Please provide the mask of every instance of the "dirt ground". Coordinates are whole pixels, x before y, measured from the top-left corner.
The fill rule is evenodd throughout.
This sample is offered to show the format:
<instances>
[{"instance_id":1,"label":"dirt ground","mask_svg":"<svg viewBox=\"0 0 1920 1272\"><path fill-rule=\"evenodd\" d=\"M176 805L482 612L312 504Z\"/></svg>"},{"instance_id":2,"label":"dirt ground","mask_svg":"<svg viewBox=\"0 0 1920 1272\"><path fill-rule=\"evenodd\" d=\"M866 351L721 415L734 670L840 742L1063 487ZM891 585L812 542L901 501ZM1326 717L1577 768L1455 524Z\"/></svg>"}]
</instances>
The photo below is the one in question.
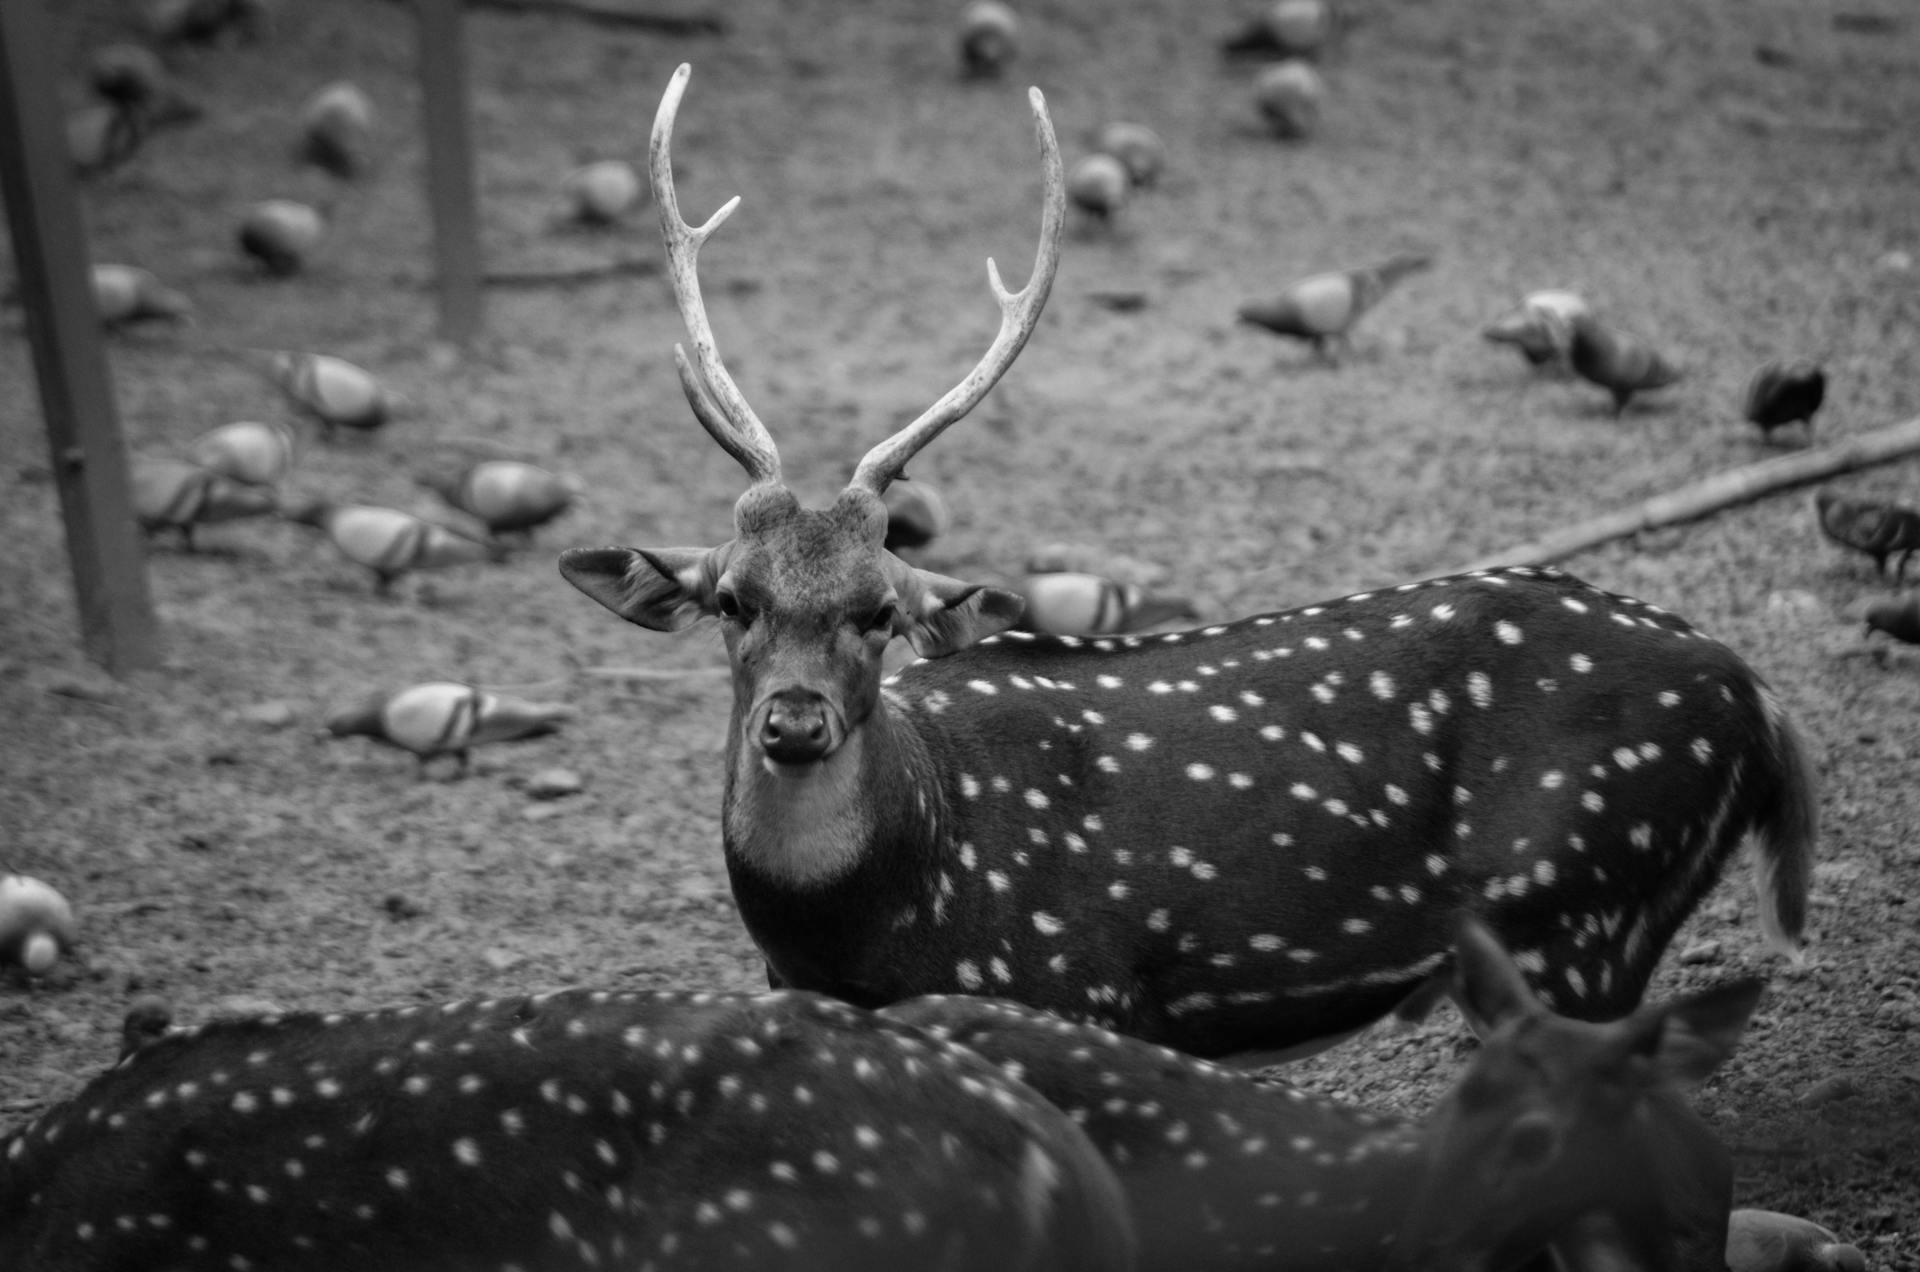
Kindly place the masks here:
<instances>
[{"instance_id":1,"label":"dirt ground","mask_svg":"<svg viewBox=\"0 0 1920 1272\"><path fill-rule=\"evenodd\" d=\"M1920 415L1920 17L1891 1L1677 0L1352 3L1356 23L1328 62L1324 129L1304 145L1267 137L1250 105L1251 64L1223 62L1214 45L1245 9L1175 3L1026 3L1022 60L1005 83L961 84L946 7L735 0L724 37L674 38L484 11L470 20L484 234L491 265L518 269L658 256L651 211L599 235L554 228L559 177L584 158L641 155L657 96L678 61L696 64L676 139L688 215L744 198L701 262L719 343L804 496L825 499L867 447L954 383L993 334L982 259L1024 278L1040 218L1025 84L1045 89L1070 162L1111 118L1147 122L1170 143L1170 172L1109 231L1074 226L1047 317L1004 385L915 465L947 493L957 524L926 563L968 579L1012 578L1035 543L1081 541L1162 564L1208 618L1243 615L1434 573L1767 453L1736 412L1741 385L1764 357L1819 356L1832 377L1819 435L1839 439ZM66 890L84 924L77 955L44 981L0 976L0 1123L25 1119L110 1062L131 999L161 993L184 1021L263 1004L336 1008L567 985L755 987L761 972L730 905L717 834L727 685L713 632L658 637L621 624L559 579L552 558L566 545L718 543L741 475L689 418L668 357L680 323L657 276L489 292L487 337L466 356L435 342L413 53L403 6L287 4L265 43L170 54L206 115L85 188L94 257L149 265L194 298L196 325L115 337L110 362L130 444L160 454L234 418L291 419L250 348L327 350L373 368L416 406L372 440L303 448L296 489L431 510L407 474L452 437L494 441L586 478L591 500L510 562L404 581L392 601L300 527L260 521L212 528L197 555L158 543L148 563L167 648L165 668L113 683L80 658L59 518L19 315L1 318L0 859ZM1859 609L1893 585L1819 537L1801 491L1581 554L1565 565L1594 583L1669 606L1734 647L1779 689L1817 753L1824 818L1808 964L1794 969L1761 946L1744 863L1680 933L1653 992L1758 971L1772 986L1742 1050L1700 1098L1737 1157L1739 1202L1812 1216L1861 1246L1874 1269L1920 1268L1920 652L1862 640ZM467 780L418 780L410 756L315 736L324 712L369 690L448 676L575 703L582 715L556 738L481 752ZM1687 379L1615 419L1591 386L1535 374L1476 331L1529 289L1568 285L1684 363ZM1338 369L1232 320L1236 305L1311 271L1422 249L1437 262L1370 314ZM1290 1071L1300 1081L1395 1109L1425 1108L1457 1071L1467 1044L1450 1012L1416 1032L1367 1038ZM361 83L380 110L377 172L347 188L291 164L294 113L308 92L339 76ZM306 275L269 282L244 269L231 241L239 207L278 194L332 200L333 232ZM127 29L119 4L60 5L63 68ZM1832 489L1920 502L1920 459L1832 480ZM551 803L528 797L528 778L556 764L579 772L585 792Z\"/></svg>"}]
</instances>

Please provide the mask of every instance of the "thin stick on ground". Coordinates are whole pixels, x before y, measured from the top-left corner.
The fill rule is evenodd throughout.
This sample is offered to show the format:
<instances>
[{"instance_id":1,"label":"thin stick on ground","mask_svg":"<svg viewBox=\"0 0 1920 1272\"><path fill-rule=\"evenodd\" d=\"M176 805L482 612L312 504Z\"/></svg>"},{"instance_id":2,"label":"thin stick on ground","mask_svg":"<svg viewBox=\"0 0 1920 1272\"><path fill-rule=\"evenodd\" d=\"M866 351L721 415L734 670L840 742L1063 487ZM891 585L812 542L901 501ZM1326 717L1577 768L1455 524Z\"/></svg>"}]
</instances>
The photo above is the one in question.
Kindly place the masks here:
<instances>
[{"instance_id":1,"label":"thin stick on ground","mask_svg":"<svg viewBox=\"0 0 1920 1272\"><path fill-rule=\"evenodd\" d=\"M1639 532L1690 520L1785 489L1920 452L1920 416L1821 448L1785 455L1718 474L1623 509L1596 517L1545 537L1491 554L1459 568L1461 572L1516 565L1537 565L1555 561L1596 545Z\"/></svg>"}]
</instances>

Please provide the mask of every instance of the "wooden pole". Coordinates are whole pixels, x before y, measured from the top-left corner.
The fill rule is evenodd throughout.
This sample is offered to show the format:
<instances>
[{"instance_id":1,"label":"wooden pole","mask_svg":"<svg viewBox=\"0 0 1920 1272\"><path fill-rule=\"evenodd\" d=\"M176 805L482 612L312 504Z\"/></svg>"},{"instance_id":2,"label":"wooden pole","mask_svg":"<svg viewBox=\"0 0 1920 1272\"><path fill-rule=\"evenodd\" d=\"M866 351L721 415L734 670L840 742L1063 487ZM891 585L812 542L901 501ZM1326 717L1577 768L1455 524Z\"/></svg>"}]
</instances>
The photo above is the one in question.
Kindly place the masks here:
<instances>
[{"instance_id":1,"label":"wooden pole","mask_svg":"<svg viewBox=\"0 0 1920 1272\"><path fill-rule=\"evenodd\" d=\"M1552 535L1481 558L1452 572L1464 572L1501 566L1546 564L1610 540L1642 531L1688 520L1782 489L1920 452L1920 416L1906 421L1819 448L1796 452L1721 473L1624 509L1585 521Z\"/></svg>"},{"instance_id":2,"label":"wooden pole","mask_svg":"<svg viewBox=\"0 0 1920 1272\"><path fill-rule=\"evenodd\" d=\"M84 649L89 657L115 675L158 665L157 629L145 572L144 551L131 507L127 464L91 289L90 268L53 70L62 60L49 55L52 38L39 0L0 0L0 177L56 485L61 503Z\"/></svg>"},{"instance_id":3,"label":"wooden pole","mask_svg":"<svg viewBox=\"0 0 1920 1272\"><path fill-rule=\"evenodd\" d=\"M453 343L467 346L478 333L483 321L483 297L473 156L468 115L468 77L460 0L417 0L417 57L422 90L428 164L428 190L432 222L439 301L440 335Z\"/></svg>"}]
</instances>

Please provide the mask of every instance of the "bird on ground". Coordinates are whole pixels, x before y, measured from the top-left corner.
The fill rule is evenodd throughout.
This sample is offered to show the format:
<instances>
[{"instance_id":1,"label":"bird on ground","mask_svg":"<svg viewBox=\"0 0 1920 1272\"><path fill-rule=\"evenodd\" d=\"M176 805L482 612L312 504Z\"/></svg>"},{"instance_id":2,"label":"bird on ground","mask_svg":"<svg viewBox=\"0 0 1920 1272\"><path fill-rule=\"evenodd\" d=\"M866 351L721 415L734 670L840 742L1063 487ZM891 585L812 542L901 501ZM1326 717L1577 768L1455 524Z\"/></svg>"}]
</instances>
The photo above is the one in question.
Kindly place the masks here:
<instances>
[{"instance_id":1,"label":"bird on ground","mask_svg":"<svg viewBox=\"0 0 1920 1272\"><path fill-rule=\"evenodd\" d=\"M189 449L193 461L203 467L244 484L256 486L276 486L290 474L295 458L293 431L280 423L238 421L216 427L196 438Z\"/></svg>"},{"instance_id":2,"label":"bird on ground","mask_svg":"<svg viewBox=\"0 0 1920 1272\"><path fill-rule=\"evenodd\" d=\"M1275 0L1237 32L1222 41L1221 48L1229 55L1254 55L1290 58L1314 58L1324 51L1338 31L1338 16L1330 0Z\"/></svg>"},{"instance_id":3,"label":"bird on ground","mask_svg":"<svg viewBox=\"0 0 1920 1272\"><path fill-rule=\"evenodd\" d=\"M1678 381L1683 373L1678 366L1638 337L1604 324L1591 313L1573 319L1569 352L1570 366L1579 377L1608 390L1613 399L1616 417L1623 415L1635 394L1664 388Z\"/></svg>"},{"instance_id":4,"label":"bird on ground","mask_svg":"<svg viewBox=\"0 0 1920 1272\"><path fill-rule=\"evenodd\" d=\"M393 581L409 573L502 559L500 546L402 511L379 506L312 500L290 505L282 511L285 519L321 529L344 557L374 572L377 594L389 595Z\"/></svg>"},{"instance_id":5,"label":"bird on ground","mask_svg":"<svg viewBox=\"0 0 1920 1272\"><path fill-rule=\"evenodd\" d=\"M1920 594L1910 594L1902 598L1875 601L1866 608L1864 619L1866 632L1881 631L1899 641L1910 644L1920 644Z\"/></svg>"},{"instance_id":6,"label":"bird on ground","mask_svg":"<svg viewBox=\"0 0 1920 1272\"><path fill-rule=\"evenodd\" d=\"M1852 500L1823 490L1813 496L1817 519L1821 531L1834 542L1874 558L1877 575L1885 576L1887 558L1899 553L1894 580L1902 583L1907 562L1916 551L1920 551L1920 512L1889 502L1869 500Z\"/></svg>"},{"instance_id":7,"label":"bird on ground","mask_svg":"<svg viewBox=\"0 0 1920 1272\"><path fill-rule=\"evenodd\" d=\"M171 78L158 55L144 45L122 42L98 47L87 58L88 82L92 92L142 134L161 128L190 122L200 116L202 110Z\"/></svg>"},{"instance_id":8,"label":"bird on ground","mask_svg":"<svg viewBox=\"0 0 1920 1272\"><path fill-rule=\"evenodd\" d=\"M326 234L328 218L319 208L291 199L275 198L254 203L243 211L236 235L241 250L263 267L268 274L278 277L292 276L302 270Z\"/></svg>"},{"instance_id":9,"label":"bird on ground","mask_svg":"<svg viewBox=\"0 0 1920 1272\"><path fill-rule=\"evenodd\" d=\"M898 478L882 494L889 520L883 544L887 550L924 548L947 532L951 522L949 510L937 488L923 481Z\"/></svg>"},{"instance_id":10,"label":"bird on ground","mask_svg":"<svg viewBox=\"0 0 1920 1272\"><path fill-rule=\"evenodd\" d=\"M532 464L514 460L486 459L454 467L424 470L415 474L416 482L440 495L450 506L479 520L493 536L518 531L530 541L532 530L551 521L567 510L583 490L578 478L559 475Z\"/></svg>"},{"instance_id":11,"label":"bird on ground","mask_svg":"<svg viewBox=\"0 0 1920 1272\"><path fill-rule=\"evenodd\" d=\"M1110 225L1114 217L1127 203L1133 183L1126 165L1114 155L1101 153L1086 156L1076 162L1067 175L1066 187L1069 200L1084 213L1089 221L1105 226Z\"/></svg>"},{"instance_id":12,"label":"bird on ground","mask_svg":"<svg viewBox=\"0 0 1920 1272\"><path fill-rule=\"evenodd\" d=\"M1180 597L1155 595L1138 586L1087 573L1061 572L1030 575L1019 586L1027 603L1019 625L1024 630L1067 636L1107 635L1135 631L1173 620L1198 618L1191 601Z\"/></svg>"},{"instance_id":13,"label":"bird on ground","mask_svg":"<svg viewBox=\"0 0 1920 1272\"><path fill-rule=\"evenodd\" d=\"M1743 399L1743 415L1760 429L1764 441L1771 441L1773 430L1796 423L1802 423L1808 442L1812 441L1813 417L1824 401L1827 377L1820 365L1804 360L1788 362L1773 360L1761 366L1748 382Z\"/></svg>"},{"instance_id":14,"label":"bird on ground","mask_svg":"<svg viewBox=\"0 0 1920 1272\"><path fill-rule=\"evenodd\" d=\"M279 510L273 491L246 484L182 459L135 455L129 465L129 482L133 507L139 527L149 536L169 529L178 531L185 550L195 551L194 531L196 526L271 515Z\"/></svg>"},{"instance_id":15,"label":"bird on ground","mask_svg":"<svg viewBox=\"0 0 1920 1272\"><path fill-rule=\"evenodd\" d=\"M1518 307L1482 329L1482 336L1489 342L1512 345L1535 367L1567 364L1570 356L1573 321L1592 312L1585 300L1575 292L1550 288L1528 294Z\"/></svg>"},{"instance_id":16,"label":"bird on ground","mask_svg":"<svg viewBox=\"0 0 1920 1272\"><path fill-rule=\"evenodd\" d=\"M90 279L95 305L104 327L114 329L150 321L182 322L190 320L192 304L184 294L165 285L150 270L125 264L99 263L91 266Z\"/></svg>"},{"instance_id":17,"label":"bird on ground","mask_svg":"<svg viewBox=\"0 0 1920 1272\"><path fill-rule=\"evenodd\" d=\"M455 682L429 682L390 692L377 693L329 715L325 725L332 737L365 736L416 755L423 776L430 761L445 754L456 757L462 776L469 770L469 749L480 745L538 737L552 733L577 714L568 704L533 702Z\"/></svg>"},{"instance_id":18,"label":"bird on ground","mask_svg":"<svg viewBox=\"0 0 1920 1272\"><path fill-rule=\"evenodd\" d=\"M1427 255L1402 253L1370 267L1311 275L1292 284L1274 299L1244 303L1237 312L1240 320L1278 334L1306 341L1322 356L1332 360L1336 346L1351 347L1350 332L1357 321L1405 277L1430 267L1431 259Z\"/></svg>"},{"instance_id":19,"label":"bird on ground","mask_svg":"<svg viewBox=\"0 0 1920 1272\"><path fill-rule=\"evenodd\" d=\"M618 159L604 159L573 169L563 180L562 191L568 220L587 226L606 226L618 222L642 203L647 193L647 186L639 169L630 161Z\"/></svg>"},{"instance_id":20,"label":"bird on ground","mask_svg":"<svg viewBox=\"0 0 1920 1272\"><path fill-rule=\"evenodd\" d=\"M974 79L994 79L1001 76L1018 51L1019 21L1013 10L1000 0L973 0L962 12L960 20L960 47L963 76Z\"/></svg>"},{"instance_id":21,"label":"bird on ground","mask_svg":"<svg viewBox=\"0 0 1920 1272\"><path fill-rule=\"evenodd\" d=\"M8 873L0 876L0 962L17 962L35 977L49 972L61 953L72 946L78 933L70 903L57 889L32 876Z\"/></svg>"},{"instance_id":22,"label":"bird on ground","mask_svg":"<svg viewBox=\"0 0 1920 1272\"><path fill-rule=\"evenodd\" d=\"M105 173L129 161L145 139L146 133L142 123L109 103L95 102L74 109L66 116L66 137L69 156L76 172L83 178Z\"/></svg>"},{"instance_id":23,"label":"bird on ground","mask_svg":"<svg viewBox=\"0 0 1920 1272\"><path fill-rule=\"evenodd\" d=\"M1096 141L1096 150L1119 160L1126 169L1132 186L1137 189L1148 189L1156 183L1166 164L1167 148L1164 141L1151 129L1144 125L1126 121L1114 121L1101 128Z\"/></svg>"},{"instance_id":24,"label":"bird on ground","mask_svg":"<svg viewBox=\"0 0 1920 1272\"><path fill-rule=\"evenodd\" d=\"M1324 82L1318 72L1306 61L1296 57L1266 66L1256 76L1254 83L1255 102L1269 129L1277 136L1286 140L1304 140L1318 130L1325 94Z\"/></svg>"},{"instance_id":25,"label":"bird on ground","mask_svg":"<svg viewBox=\"0 0 1920 1272\"><path fill-rule=\"evenodd\" d=\"M1744 1208L1730 1212L1725 1257L1726 1272L1865 1272L1866 1262L1859 1248L1841 1241L1835 1233L1807 1219L1772 1211Z\"/></svg>"},{"instance_id":26,"label":"bird on ground","mask_svg":"<svg viewBox=\"0 0 1920 1272\"><path fill-rule=\"evenodd\" d=\"M310 163L341 180L351 180L364 173L371 164L374 111L370 97L351 81L338 81L319 89L303 106L300 117L300 137L297 154L301 162Z\"/></svg>"},{"instance_id":27,"label":"bird on ground","mask_svg":"<svg viewBox=\"0 0 1920 1272\"><path fill-rule=\"evenodd\" d=\"M295 408L319 423L323 438L331 441L337 427L369 432L379 428L402 409L405 402L369 372L344 359L324 354L282 352L274 355L269 366L269 374Z\"/></svg>"}]
</instances>

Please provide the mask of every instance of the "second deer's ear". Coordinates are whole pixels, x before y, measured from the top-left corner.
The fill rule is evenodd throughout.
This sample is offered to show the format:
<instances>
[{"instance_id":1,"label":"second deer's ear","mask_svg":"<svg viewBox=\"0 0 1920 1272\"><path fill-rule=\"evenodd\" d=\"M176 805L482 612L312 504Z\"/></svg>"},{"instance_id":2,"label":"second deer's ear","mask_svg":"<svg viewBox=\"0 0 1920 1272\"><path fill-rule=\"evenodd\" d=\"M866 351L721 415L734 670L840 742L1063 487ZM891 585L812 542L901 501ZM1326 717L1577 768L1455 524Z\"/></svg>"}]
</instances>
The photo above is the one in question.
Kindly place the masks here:
<instances>
[{"instance_id":1,"label":"second deer's ear","mask_svg":"<svg viewBox=\"0 0 1920 1272\"><path fill-rule=\"evenodd\" d=\"M1454 918L1455 981L1453 995L1460 1010L1478 1035L1484 1038L1508 1020L1540 1011L1539 1004L1515 962L1490 926L1469 911L1459 911Z\"/></svg>"},{"instance_id":2,"label":"second deer's ear","mask_svg":"<svg viewBox=\"0 0 1920 1272\"><path fill-rule=\"evenodd\" d=\"M629 622L657 631L678 631L714 613L714 588L729 545L711 549L686 548L642 549L615 547L567 550L560 555L559 571L574 586Z\"/></svg>"},{"instance_id":3,"label":"second deer's ear","mask_svg":"<svg viewBox=\"0 0 1920 1272\"><path fill-rule=\"evenodd\" d=\"M1013 626L1023 613L1025 601L1018 594L1002 589L968 583L901 564L895 582L908 623L905 635L922 658L946 657Z\"/></svg>"}]
</instances>

